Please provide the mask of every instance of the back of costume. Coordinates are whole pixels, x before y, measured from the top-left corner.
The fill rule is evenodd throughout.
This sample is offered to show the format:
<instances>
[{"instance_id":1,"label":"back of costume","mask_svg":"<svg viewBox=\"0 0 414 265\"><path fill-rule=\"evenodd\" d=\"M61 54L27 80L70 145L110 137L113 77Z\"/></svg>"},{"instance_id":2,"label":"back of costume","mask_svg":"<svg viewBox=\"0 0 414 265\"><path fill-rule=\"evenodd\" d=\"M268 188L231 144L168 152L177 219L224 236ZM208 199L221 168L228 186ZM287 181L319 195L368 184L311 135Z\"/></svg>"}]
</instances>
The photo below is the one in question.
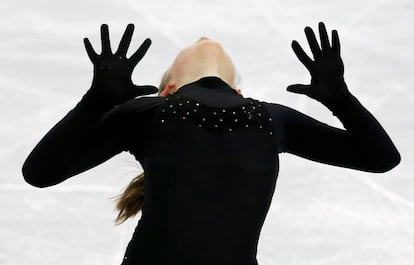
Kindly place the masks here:
<instances>
[{"instance_id":1,"label":"back of costume","mask_svg":"<svg viewBox=\"0 0 414 265\"><path fill-rule=\"evenodd\" d=\"M162 103L153 108L151 114L153 118L148 120L148 124L139 124L148 128L148 139L140 149L132 152L145 170L145 189L144 206L141 218L126 251L123 265L132 264L218 264L250 265L257 264L256 253L260 231L270 204L275 187L278 170L278 160L274 126L264 104L257 100L243 97L217 77L206 77L186 85L175 92L162 99ZM159 97L148 97L147 100L160 100Z\"/></svg>"}]
</instances>

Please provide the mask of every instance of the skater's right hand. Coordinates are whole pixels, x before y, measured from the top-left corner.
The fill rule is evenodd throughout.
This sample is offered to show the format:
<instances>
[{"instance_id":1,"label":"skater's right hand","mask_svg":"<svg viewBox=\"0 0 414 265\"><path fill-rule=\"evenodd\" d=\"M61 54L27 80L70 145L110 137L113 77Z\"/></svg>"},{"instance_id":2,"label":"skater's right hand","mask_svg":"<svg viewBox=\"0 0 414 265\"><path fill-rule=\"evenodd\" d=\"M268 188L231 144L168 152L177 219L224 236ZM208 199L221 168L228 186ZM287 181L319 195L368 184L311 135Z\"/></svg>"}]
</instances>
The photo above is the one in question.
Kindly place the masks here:
<instances>
[{"instance_id":1,"label":"skater's right hand","mask_svg":"<svg viewBox=\"0 0 414 265\"><path fill-rule=\"evenodd\" d=\"M143 57L151 44L151 40L147 38L130 58L126 58L127 51L131 40L134 28L134 24L128 24L120 42L119 46L116 52L112 53L110 45L108 26L105 24L101 24L101 38L102 48L100 56L95 52L88 38L84 38L84 44L88 55L93 64L94 69L92 85L89 92L95 97L99 98L98 102L104 102L109 105L115 105L123 103L138 96L156 93L158 92L157 87L148 85L142 86L137 86L133 84L131 77L134 68Z\"/></svg>"}]
</instances>

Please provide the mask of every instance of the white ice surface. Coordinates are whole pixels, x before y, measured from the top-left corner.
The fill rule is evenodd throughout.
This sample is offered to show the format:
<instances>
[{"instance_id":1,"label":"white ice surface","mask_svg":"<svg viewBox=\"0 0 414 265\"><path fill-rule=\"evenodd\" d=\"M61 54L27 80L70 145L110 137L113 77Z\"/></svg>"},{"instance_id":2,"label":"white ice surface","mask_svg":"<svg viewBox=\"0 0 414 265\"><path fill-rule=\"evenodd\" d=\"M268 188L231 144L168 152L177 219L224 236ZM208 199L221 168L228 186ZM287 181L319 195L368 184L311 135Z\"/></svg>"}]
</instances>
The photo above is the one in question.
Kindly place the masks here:
<instances>
[{"instance_id":1,"label":"white ice surface","mask_svg":"<svg viewBox=\"0 0 414 265\"><path fill-rule=\"evenodd\" d=\"M295 38L309 51L303 30L308 25L316 29L318 21L325 21L328 30L337 29L341 40L346 80L350 90L374 115L390 135L402 155L402 162L397 168L383 174L367 173L320 164L287 154L280 155L280 173L271 208L262 231L258 249L259 265L349 265L353 264L376 265L414 265L414 181L410 171L414 171L413 145L414 65L414 0L333 0L329 1L319 0L219 0L197 1L193 0L109 1L85 0L57 1L1 0L0 5L0 134L0 265L115 265L119 264L139 216L116 228L113 223L116 213L109 197L117 195L142 168L129 153L123 153L92 169L53 187L42 189L35 188L24 182L21 171L24 160L42 136L76 104L89 87L92 75L92 66L84 50L82 39L88 36L95 48L100 49L99 26L103 23L109 24L112 46L117 45L126 25L134 22L135 30L129 54L148 36L154 43L132 76L137 84L151 83L157 85L163 72L182 48L204 35L221 42L233 59L242 77L242 92L244 96L287 105L334 126L342 126L321 104L303 96L286 92L286 86L293 83L309 83L310 76L291 50L290 43Z\"/></svg>"}]
</instances>

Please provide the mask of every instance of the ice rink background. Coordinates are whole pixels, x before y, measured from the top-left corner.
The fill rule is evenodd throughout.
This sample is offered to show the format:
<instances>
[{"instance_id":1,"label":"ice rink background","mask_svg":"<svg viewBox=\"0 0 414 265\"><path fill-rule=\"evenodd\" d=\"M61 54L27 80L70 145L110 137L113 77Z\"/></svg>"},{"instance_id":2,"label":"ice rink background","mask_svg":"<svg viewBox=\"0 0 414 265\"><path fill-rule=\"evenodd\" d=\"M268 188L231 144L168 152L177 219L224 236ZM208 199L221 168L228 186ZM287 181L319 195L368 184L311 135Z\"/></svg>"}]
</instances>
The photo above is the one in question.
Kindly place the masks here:
<instances>
[{"instance_id":1,"label":"ice rink background","mask_svg":"<svg viewBox=\"0 0 414 265\"><path fill-rule=\"evenodd\" d=\"M380 122L392 138L402 156L402 163L392 171L382 174L367 173L320 164L287 154L280 154L280 170L275 195L261 234L257 257L260 265L348 265L355 264L408 265L414 263L414 181L410 171L414 170L413 150L414 60L414 2L410 0L328 1L222 0L196 1L192 0L110 1L85 0L57 1L2 0L0 4L0 90L1 94L0 181L0 264L7 265L119 265L139 216L119 226L112 224L116 214L110 197L119 194L132 178L141 172L141 167L129 153L123 153L94 168L53 187L40 190L24 182L20 169L28 154L47 131L72 109L89 87L92 76L92 65L86 55L81 39L88 36L96 50L100 51L99 27L103 22L109 25L112 47L116 47L127 24L135 23L135 31L129 53L133 52L147 36L154 42L146 56L134 71L133 78L137 84L151 83L157 85L162 74L180 50L203 35L219 41L232 57L242 77L242 92L244 96L287 105L329 124L341 127L340 123L319 103L303 96L286 92L286 86L295 83L309 83L310 75L291 50L290 43L295 38L309 52L303 28L308 25L317 30L318 21L325 21L328 30L337 29L341 41L346 80L350 90Z\"/></svg>"}]
</instances>

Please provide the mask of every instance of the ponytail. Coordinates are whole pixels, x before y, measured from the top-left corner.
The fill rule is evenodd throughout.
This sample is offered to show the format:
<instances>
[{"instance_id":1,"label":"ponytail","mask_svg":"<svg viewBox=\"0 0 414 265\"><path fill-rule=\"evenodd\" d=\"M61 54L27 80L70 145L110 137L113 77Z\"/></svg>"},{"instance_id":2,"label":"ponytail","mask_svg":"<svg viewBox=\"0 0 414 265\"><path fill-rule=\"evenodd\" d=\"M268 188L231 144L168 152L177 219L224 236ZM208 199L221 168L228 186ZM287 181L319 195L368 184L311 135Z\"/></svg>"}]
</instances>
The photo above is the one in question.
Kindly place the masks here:
<instances>
[{"instance_id":1,"label":"ponytail","mask_svg":"<svg viewBox=\"0 0 414 265\"><path fill-rule=\"evenodd\" d=\"M128 185L121 195L119 195L116 201L116 207L119 212L117 217L115 221L117 225L121 224L129 218L134 216L142 209L144 202L144 171L142 173L135 177Z\"/></svg>"}]
</instances>

